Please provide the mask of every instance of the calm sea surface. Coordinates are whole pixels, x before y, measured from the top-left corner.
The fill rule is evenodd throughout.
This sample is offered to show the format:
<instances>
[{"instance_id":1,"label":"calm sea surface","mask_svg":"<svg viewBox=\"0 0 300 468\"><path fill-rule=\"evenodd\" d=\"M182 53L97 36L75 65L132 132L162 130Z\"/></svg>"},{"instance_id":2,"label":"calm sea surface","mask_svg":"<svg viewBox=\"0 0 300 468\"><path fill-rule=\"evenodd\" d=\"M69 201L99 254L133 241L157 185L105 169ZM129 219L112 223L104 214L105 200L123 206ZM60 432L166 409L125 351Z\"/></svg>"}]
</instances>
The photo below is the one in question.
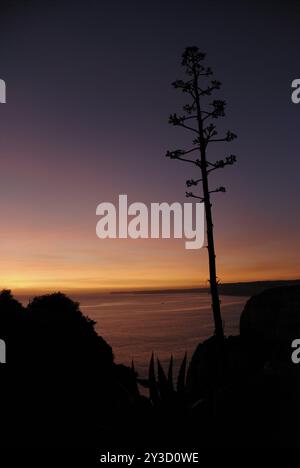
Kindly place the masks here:
<instances>
[{"instance_id":1,"label":"calm sea surface","mask_svg":"<svg viewBox=\"0 0 300 468\"><path fill-rule=\"evenodd\" d=\"M133 360L136 368L142 376L146 375L150 357L153 351L166 366L172 353L177 368L186 351L190 358L198 343L213 334L212 315L210 305L210 297L206 294L199 294L176 293L172 294L132 294L88 296L79 298L83 313L96 321L97 332L112 346L116 362L128 364ZM239 327L239 317L248 298L240 297L222 296L222 311L226 334L237 334Z\"/></svg>"},{"instance_id":2,"label":"calm sea surface","mask_svg":"<svg viewBox=\"0 0 300 468\"><path fill-rule=\"evenodd\" d=\"M205 293L174 293L148 294L112 294L70 295L73 299L80 302L80 307L83 313L96 321L96 331L112 346L116 362L130 365L133 359L137 371L142 376L146 376L150 357L153 351L166 367L172 353L176 369L186 352L190 358L197 345L213 333L213 326L209 295ZM238 333L240 315L247 300L246 297L221 296L221 302L222 312L226 335ZM18 297L25 305L28 301L28 297Z\"/></svg>"}]
</instances>

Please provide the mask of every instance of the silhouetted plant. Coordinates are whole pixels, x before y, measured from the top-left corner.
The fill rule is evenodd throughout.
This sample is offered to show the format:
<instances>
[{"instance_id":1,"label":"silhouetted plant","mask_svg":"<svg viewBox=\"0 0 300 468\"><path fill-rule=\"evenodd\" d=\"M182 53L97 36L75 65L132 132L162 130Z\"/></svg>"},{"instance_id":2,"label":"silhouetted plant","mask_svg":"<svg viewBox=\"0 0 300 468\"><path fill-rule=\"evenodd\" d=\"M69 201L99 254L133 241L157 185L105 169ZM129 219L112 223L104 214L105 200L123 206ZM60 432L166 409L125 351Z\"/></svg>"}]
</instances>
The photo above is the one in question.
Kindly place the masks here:
<instances>
[{"instance_id":1,"label":"silhouetted plant","mask_svg":"<svg viewBox=\"0 0 300 468\"><path fill-rule=\"evenodd\" d=\"M105 435L112 425L119 426L127 424L133 430L133 424L127 420L129 411L133 412L141 399L136 390L136 380L129 367L114 364L112 349L106 341L98 335L94 327L95 322L82 314L78 303L61 293L57 293L36 297L25 308L16 300L7 289L0 293L0 339L4 338L7 345L7 363L15 366L18 370L8 382L1 381L1 396L7 407L7 417L1 416L8 440L13 443L20 438L22 444L34 441L37 445L46 443L46 439L52 446L69 444L89 444ZM7 393L10 397L8 402Z\"/></svg>"},{"instance_id":2,"label":"silhouetted plant","mask_svg":"<svg viewBox=\"0 0 300 468\"><path fill-rule=\"evenodd\" d=\"M5 328L9 325L16 326L19 320L23 318L24 314L24 309L21 303L15 299L12 295L10 290L2 290L0 293L0 332L5 332ZM3 326L4 330L1 330Z\"/></svg>"},{"instance_id":3,"label":"silhouetted plant","mask_svg":"<svg viewBox=\"0 0 300 468\"><path fill-rule=\"evenodd\" d=\"M148 379L137 379L137 382L149 390L149 397L153 406L159 406L163 404L170 404L170 402L175 400L178 402L179 398L182 402L185 397L186 365L187 367L187 355L185 354L179 369L176 386L174 385L173 378L173 369L174 365L172 355L170 359L168 369L168 373L166 374L159 359L157 359L157 374L156 376L154 354L152 354L149 364L148 375Z\"/></svg>"},{"instance_id":4,"label":"silhouetted plant","mask_svg":"<svg viewBox=\"0 0 300 468\"><path fill-rule=\"evenodd\" d=\"M32 362L38 361L41 354L44 361L53 362L56 366L60 363L67 361L77 365L81 363L85 365L100 362L104 367L111 366L113 362L113 356L111 347L97 333L94 327L96 322L83 315L79 308L79 304L62 293L58 293L50 294L36 297L28 304L27 309L28 325L33 340L37 340L39 353L33 352L31 358Z\"/></svg>"},{"instance_id":5,"label":"silhouetted plant","mask_svg":"<svg viewBox=\"0 0 300 468\"><path fill-rule=\"evenodd\" d=\"M198 199L204 202L206 219L208 252L209 258L210 289L212 298L212 307L215 326L215 334L218 339L223 340L224 334L220 306L216 268L212 213L211 194L226 191L223 186L210 191L208 177L213 171L235 163L237 157L231 154L224 159L212 162L207 159L208 144L220 142L230 142L236 138L235 134L229 131L223 137L218 137L216 126L211 121L225 116L225 101L217 100L204 104L204 99L220 88L221 84L218 80L212 80L207 84L200 82L212 75L212 69L203 65L205 54L200 52L197 47L187 47L182 56L182 64L188 77L186 81L178 80L173 83L174 88L179 89L190 96L190 102L183 106L183 115L172 114L169 118L169 123L186 129L194 133L193 145L191 149L167 151L166 156L172 159L176 159L196 166L201 174L200 178L186 180L187 187L197 186L201 182L203 194L199 195L192 192L186 192L186 196ZM198 160L186 156L195 152L201 156Z\"/></svg>"},{"instance_id":6,"label":"silhouetted plant","mask_svg":"<svg viewBox=\"0 0 300 468\"><path fill-rule=\"evenodd\" d=\"M7 350L7 362L15 362L23 357L24 351L21 344L24 339L24 335L26 324L26 317L25 310L20 302L13 297L10 290L2 290L0 293L0 339L6 340Z\"/></svg>"}]
</instances>

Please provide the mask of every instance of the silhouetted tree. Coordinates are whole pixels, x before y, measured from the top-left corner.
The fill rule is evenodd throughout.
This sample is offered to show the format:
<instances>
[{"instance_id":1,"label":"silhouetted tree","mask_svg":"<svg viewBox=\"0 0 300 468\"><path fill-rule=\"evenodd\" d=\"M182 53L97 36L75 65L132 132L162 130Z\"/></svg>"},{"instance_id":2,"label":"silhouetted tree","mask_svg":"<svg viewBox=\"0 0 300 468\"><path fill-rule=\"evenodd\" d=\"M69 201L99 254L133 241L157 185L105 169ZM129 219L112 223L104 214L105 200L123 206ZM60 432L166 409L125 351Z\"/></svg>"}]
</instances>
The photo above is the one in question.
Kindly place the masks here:
<instances>
[{"instance_id":1,"label":"silhouetted tree","mask_svg":"<svg viewBox=\"0 0 300 468\"><path fill-rule=\"evenodd\" d=\"M222 186L213 190L209 188L208 176L215 170L235 163L236 158L233 154L224 159L211 162L207 160L208 144L220 142L229 142L236 138L235 134L229 131L224 137L218 137L216 126L210 121L225 116L225 100L214 100L209 103L204 103L205 98L220 88L221 83L215 80L202 84L205 79L212 75L212 70L202 64L205 58L205 54L200 52L197 47L187 47L182 56L182 65L188 78L184 81L178 80L174 82L173 86L190 96L190 102L183 106L184 115L171 114L169 120L170 124L184 128L194 133L193 148L184 150L180 149L167 152L165 156L195 165L200 170L201 178L193 179L186 181L187 187L196 186L201 182L203 194L198 196L192 192L186 192L186 196L198 199L204 202L205 208L209 262L210 288L212 299L212 305L216 338L223 340L224 334L220 308L220 303L217 278L213 229L212 207L210 194L216 192L225 192L225 188ZM195 152L200 154L200 159L194 159L186 156Z\"/></svg>"},{"instance_id":2,"label":"silhouetted tree","mask_svg":"<svg viewBox=\"0 0 300 468\"><path fill-rule=\"evenodd\" d=\"M110 367L113 362L113 356L111 347L106 343L104 339L97 334L94 328L95 322L81 313L78 303L72 300L62 293L57 293L35 297L28 305L26 310L28 322L28 326L33 342L36 342L36 348L40 350L38 354L34 348L31 358L32 363L38 359L41 354L44 362L48 359L48 363L52 363L56 366L68 360L68 364L90 364L94 363L101 364L105 367Z\"/></svg>"},{"instance_id":3,"label":"silhouetted tree","mask_svg":"<svg viewBox=\"0 0 300 468\"><path fill-rule=\"evenodd\" d=\"M9 326L15 327L18 320L24 316L24 309L21 303L15 299L12 295L10 290L2 290L0 293L0 332L5 332L5 329Z\"/></svg>"},{"instance_id":4,"label":"silhouetted tree","mask_svg":"<svg viewBox=\"0 0 300 468\"><path fill-rule=\"evenodd\" d=\"M24 331L26 324L26 312L21 303L16 300L12 295L10 290L2 290L0 293L0 339L5 340L7 347L7 356L8 362L15 362L21 358L24 354L22 348L21 342L24 336Z\"/></svg>"},{"instance_id":5,"label":"silhouetted tree","mask_svg":"<svg viewBox=\"0 0 300 468\"><path fill-rule=\"evenodd\" d=\"M95 330L95 322L81 313L79 304L60 292L36 297L25 308L14 298L9 290L3 290L0 294L0 338L5 340L7 347L7 362L14 370L10 379L5 379L0 371L0 398L7 403L1 411L3 432L0 431L1 442L5 445L18 443L57 446L98 444L100 439L104 444L110 437L113 442L115 437L124 438L122 432L126 429L135 430L133 414L141 399L136 389L136 377L129 367L115 364L111 347Z\"/></svg>"}]
</instances>

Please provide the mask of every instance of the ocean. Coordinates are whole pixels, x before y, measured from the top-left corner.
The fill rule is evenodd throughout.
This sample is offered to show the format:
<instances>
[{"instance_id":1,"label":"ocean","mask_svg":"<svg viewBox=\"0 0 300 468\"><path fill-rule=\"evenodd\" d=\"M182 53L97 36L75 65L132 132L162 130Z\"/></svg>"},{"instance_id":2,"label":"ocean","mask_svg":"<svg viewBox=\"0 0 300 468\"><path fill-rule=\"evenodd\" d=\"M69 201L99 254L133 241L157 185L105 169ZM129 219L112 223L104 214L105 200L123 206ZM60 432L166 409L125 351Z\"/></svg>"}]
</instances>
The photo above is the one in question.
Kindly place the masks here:
<instances>
[{"instance_id":1,"label":"ocean","mask_svg":"<svg viewBox=\"0 0 300 468\"><path fill-rule=\"evenodd\" d=\"M116 362L128 365L133 361L136 369L143 378L147 375L149 362L152 352L159 358L166 369L171 355L173 355L175 368L179 366L185 354L190 358L198 344L213 334L213 323L210 296L206 293L177 293L147 294L107 294L79 297L82 312L96 322L96 330L112 347ZM238 334L240 315L248 297L221 296L221 306L226 335Z\"/></svg>"},{"instance_id":2,"label":"ocean","mask_svg":"<svg viewBox=\"0 0 300 468\"><path fill-rule=\"evenodd\" d=\"M112 347L116 363L120 363L131 366L133 360L135 368L141 377L147 377L149 363L152 352L158 357L166 370L172 354L176 372L185 354L190 359L198 344L213 334L213 323L210 296L206 293L182 293L177 291L173 293L132 293L110 294L109 293L70 295L72 299L79 302L81 311L96 322L95 329ZM221 296L221 307L224 326L226 335L238 334L240 315L248 297L226 296ZM26 305L29 299L29 295L15 296Z\"/></svg>"}]
</instances>

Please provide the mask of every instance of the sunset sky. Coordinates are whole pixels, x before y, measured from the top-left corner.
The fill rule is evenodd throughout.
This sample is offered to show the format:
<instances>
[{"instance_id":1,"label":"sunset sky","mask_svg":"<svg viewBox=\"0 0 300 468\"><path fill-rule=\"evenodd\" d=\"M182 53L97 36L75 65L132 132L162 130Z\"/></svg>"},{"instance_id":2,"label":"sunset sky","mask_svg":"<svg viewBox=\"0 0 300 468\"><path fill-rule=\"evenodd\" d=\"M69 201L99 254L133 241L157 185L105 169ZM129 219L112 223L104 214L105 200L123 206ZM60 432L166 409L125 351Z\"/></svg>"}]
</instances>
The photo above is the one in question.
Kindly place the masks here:
<instances>
[{"instance_id":1,"label":"sunset sky","mask_svg":"<svg viewBox=\"0 0 300 468\"><path fill-rule=\"evenodd\" d=\"M3 3L0 22L0 77L7 83L7 105L0 104L0 200L1 222L0 286L15 290L107 290L129 288L193 287L208 284L207 250L185 250L183 240L101 240L96 237L96 206L103 201L117 202L118 194L127 194L130 202L185 202L185 179L197 176L195 170L164 157L166 150L184 146L188 136L184 131L167 125L169 113L181 111L182 97L169 84L181 76L180 57L185 46L196 45L207 54L207 62L223 85L218 97L227 100L227 115L220 125L237 133L238 140L213 148L208 157L213 160L232 154L237 154L238 163L211 176L212 189L224 184L228 193L213 196L218 273L222 282L267 279L300 278L299 157L300 106L291 103L291 81L300 77L298 41L300 10L298 2L254 1L126 1L32 1Z\"/></svg>"}]
</instances>

